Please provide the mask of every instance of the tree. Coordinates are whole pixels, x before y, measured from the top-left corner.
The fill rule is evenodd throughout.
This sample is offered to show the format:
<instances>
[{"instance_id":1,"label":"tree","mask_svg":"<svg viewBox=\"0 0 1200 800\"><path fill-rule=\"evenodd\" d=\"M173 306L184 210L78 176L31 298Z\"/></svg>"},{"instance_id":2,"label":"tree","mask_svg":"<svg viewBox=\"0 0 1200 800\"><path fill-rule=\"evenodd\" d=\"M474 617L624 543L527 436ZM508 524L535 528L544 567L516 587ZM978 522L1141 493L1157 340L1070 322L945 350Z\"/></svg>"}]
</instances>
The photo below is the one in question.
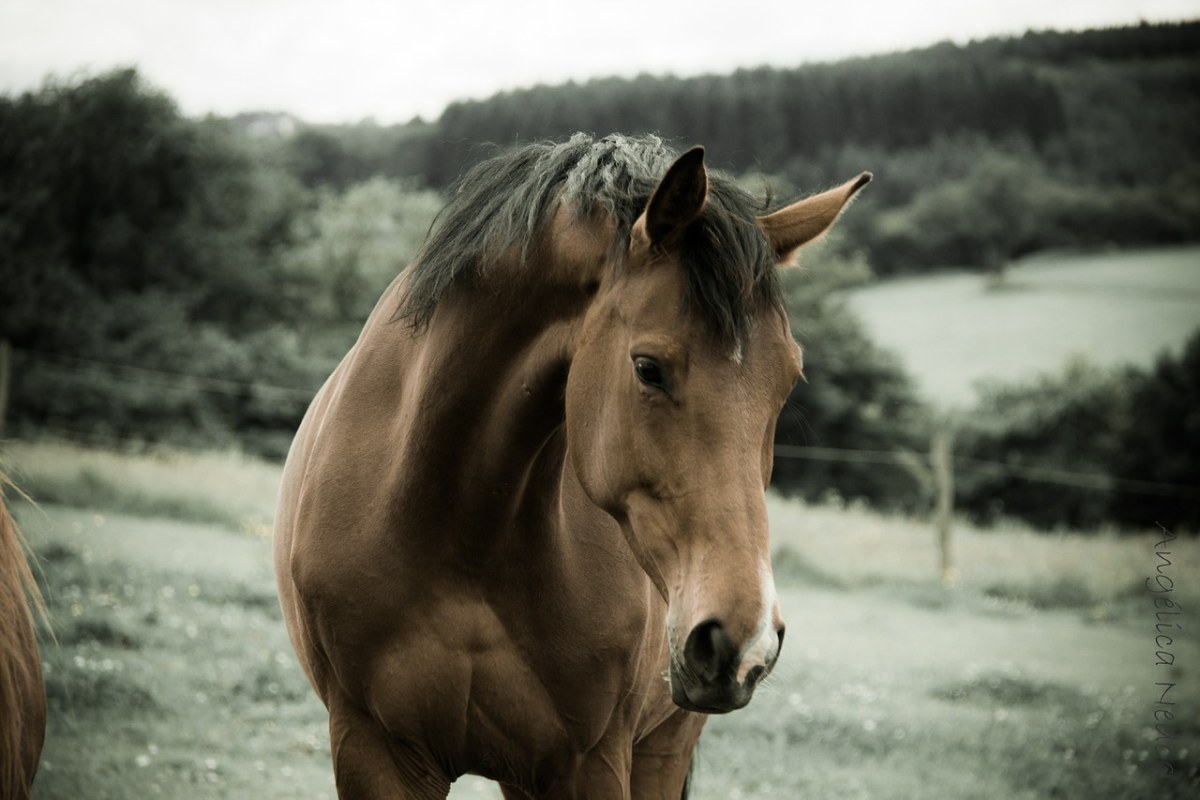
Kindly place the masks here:
<instances>
[{"instance_id":1,"label":"tree","mask_svg":"<svg viewBox=\"0 0 1200 800\"><path fill-rule=\"evenodd\" d=\"M1187 342L1178 356L1165 352L1149 372L1133 383L1131 393L1131 415L1120 433L1110 459L1110 470L1114 476L1192 488L1190 496L1178 492L1155 495L1115 492L1111 511L1116 520L1144 529L1159 524L1171 527L1184 526L1194 533L1200 533L1200 415L1200 333L1199 329Z\"/></svg>"},{"instance_id":2,"label":"tree","mask_svg":"<svg viewBox=\"0 0 1200 800\"><path fill-rule=\"evenodd\" d=\"M307 196L295 180L256 153L226 122L185 119L167 96L145 84L134 70L120 70L72 83L49 82L38 91L0 100L0 293L0 334L19 350L11 413L18 428L39 425L155 437L184 428L206 437L235 429L262 363L301 365L282 338L262 335L270 326L294 323L293 308L278 301L282 246L288 243ZM314 386L318 379L306 365L290 376L293 387ZM274 419L292 425L304 409L294 398Z\"/></svg>"},{"instance_id":3,"label":"tree","mask_svg":"<svg viewBox=\"0 0 1200 800\"><path fill-rule=\"evenodd\" d=\"M988 149L961 179L937 183L919 192L910 204L886 212L879 217L874 250L880 254L883 271L918 270L950 265L988 270L999 276L1009 261L1034 250L1045 222L1043 212L1055 213L1055 202L1065 194L1038 169L1036 157Z\"/></svg>"},{"instance_id":4,"label":"tree","mask_svg":"<svg viewBox=\"0 0 1200 800\"><path fill-rule=\"evenodd\" d=\"M307 303L310 324L362 324L381 293L416 253L443 201L437 193L383 178L375 178L338 193L327 190L320 194L317 208L306 220L301 240L288 253L288 285L300 296L295 300Z\"/></svg>"},{"instance_id":5,"label":"tree","mask_svg":"<svg viewBox=\"0 0 1200 800\"><path fill-rule=\"evenodd\" d=\"M965 468L958 482L959 505L979 521L991 521L1004 516L1019 518L1046 529L1058 526L1094 528L1106 521L1110 496L1102 487L1076 487L1032 479L1044 469L1103 476L1110 474L1110 466L1131 410L1129 387L1133 374L1102 369L1081 360L1070 363L1062 372L1040 376L1030 381L986 384L979 404L959 420L956 442L957 454L967 458L1008 465L1009 469Z\"/></svg>"},{"instance_id":6,"label":"tree","mask_svg":"<svg viewBox=\"0 0 1200 800\"><path fill-rule=\"evenodd\" d=\"M785 272L785 288L793 332L803 348L805 378L794 390L778 421L775 444L813 446L851 450L927 451L930 429L929 411L917 397L915 387L895 356L873 345L859 320L832 292L868 280L870 273L861 255L840 259L820 250L806 254L801 268ZM918 508L925 500L920 481L904 466L794 458L777 454L773 484L785 493L796 493L813 500L830 496L864 500L880 507ZM815 265L811 270L803 267L811 259Z\"/></svg>"}]
</instances>

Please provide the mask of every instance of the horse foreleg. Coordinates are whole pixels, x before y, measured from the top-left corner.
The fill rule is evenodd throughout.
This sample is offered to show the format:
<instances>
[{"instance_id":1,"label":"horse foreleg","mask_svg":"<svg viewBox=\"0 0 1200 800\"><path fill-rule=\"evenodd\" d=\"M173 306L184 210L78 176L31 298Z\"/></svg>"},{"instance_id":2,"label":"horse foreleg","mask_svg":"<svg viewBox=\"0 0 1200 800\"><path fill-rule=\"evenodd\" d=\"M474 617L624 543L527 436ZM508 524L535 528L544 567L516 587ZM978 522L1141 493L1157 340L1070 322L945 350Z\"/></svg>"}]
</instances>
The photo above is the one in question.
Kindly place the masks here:
<instances>
[{"instance_id":1,"label":"horse foreleg","mask_svg":"<svg viewBox=\"0 0 1200 800\"><path fill-rule=\"evenodd\" d=\"M678 709L664 722L635 745L633 751L631 779L631 797L635 800L682 800L687 782L693 753L706 719L706 716Z\"/></svg>"},{"instance_id":2,"label":"horse foreleg","mask_svg":"<svg viewBox=\"0 0 1200 800\"><path fill-rule=\"evenodd\" d=\"M444 800L449 792L451 781L429 756L394 740L375 720L339 693L335 692L329 697L330 739L337 792L340 800Z\"/></svg>"}]
</instances>

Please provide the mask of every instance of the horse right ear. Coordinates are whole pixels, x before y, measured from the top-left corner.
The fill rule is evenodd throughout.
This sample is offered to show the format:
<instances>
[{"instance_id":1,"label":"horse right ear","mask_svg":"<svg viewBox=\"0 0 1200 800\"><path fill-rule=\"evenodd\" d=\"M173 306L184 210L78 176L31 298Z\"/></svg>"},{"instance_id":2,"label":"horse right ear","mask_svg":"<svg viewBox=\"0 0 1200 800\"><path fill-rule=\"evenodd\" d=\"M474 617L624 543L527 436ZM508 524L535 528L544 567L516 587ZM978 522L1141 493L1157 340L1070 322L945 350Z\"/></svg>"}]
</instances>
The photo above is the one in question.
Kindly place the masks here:
<instances>
[{"instance_id":1,"label":"horse right ear","mask_svg":"<svg viewBox=\"0 0 1200 800\"><path fill-rule=\"evenodd\" d=\"M704 148L697 145L679 157L670 167L654 191L645 209L634 224L631 235L633 247L668 249L677 242L685 229L703 212L708 196L708 178L704 163Z\"/></svg>"},{"instance_id":2,"label":"horse right ear","mask_svg":"<svg viewBox=\"0 0 1200 800\"><path fill-rule=\"evenodd\" d=\"M840 186L817 195L803 199L773 213L758 218L758 223L771 245L780 264L788 262L799 248L828 230L856 193L873 178L871 172L863 172L857 177Z\"/></svg>"}]
</instances>

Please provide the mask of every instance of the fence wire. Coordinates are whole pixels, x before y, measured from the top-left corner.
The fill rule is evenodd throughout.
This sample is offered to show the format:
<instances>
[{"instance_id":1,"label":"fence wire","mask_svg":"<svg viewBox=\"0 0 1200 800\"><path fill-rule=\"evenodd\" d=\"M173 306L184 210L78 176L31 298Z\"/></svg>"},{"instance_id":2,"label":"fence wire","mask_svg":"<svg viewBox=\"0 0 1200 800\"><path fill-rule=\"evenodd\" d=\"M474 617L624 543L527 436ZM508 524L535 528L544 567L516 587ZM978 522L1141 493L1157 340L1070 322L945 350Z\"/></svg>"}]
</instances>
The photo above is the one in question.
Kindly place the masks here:
<instances>
[{"instance_id":1,"label":"fence wire","mask_svg":"<svg viewBox=\"0 0 1200 800\"><path fill-rule=\"evenodd\" d=\"M309 402L315 394L314 390L252 382L247 382L111 362L64 354L53 354L13 347L12 351L53 371L76 374L79 367L92 367L106 371L106 377L132 383L247 397L269 393ZM1054 467L1030 464L1017 464L980 459L952 454L951 459L955 470L974 475L1017 478L1026 481L1101 491L1118 491L1153 496L1200 500L1200 487L1072 471ZM925 469L928 455L909 451L895 451L775 444L774 457L836 462L892 465L914 472ZM84 436L82 432L76 431L69 434ZM917 473L923 480L928 476Z\"/></svg>"}]
</instances>

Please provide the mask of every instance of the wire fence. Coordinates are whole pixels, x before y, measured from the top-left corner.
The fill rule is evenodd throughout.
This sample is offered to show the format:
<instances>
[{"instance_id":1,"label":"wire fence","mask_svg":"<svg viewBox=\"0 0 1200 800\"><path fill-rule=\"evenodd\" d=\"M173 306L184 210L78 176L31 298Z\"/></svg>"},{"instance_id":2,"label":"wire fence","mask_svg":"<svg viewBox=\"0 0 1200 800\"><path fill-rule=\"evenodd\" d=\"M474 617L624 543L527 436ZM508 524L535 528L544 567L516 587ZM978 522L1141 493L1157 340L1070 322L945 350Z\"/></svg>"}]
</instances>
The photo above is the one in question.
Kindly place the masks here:
<instances>
[{"instance_id":1,"label":"wire fence","mask_svg":"<svg viewBox=\"0 0 1200 800\"><path fill-rule=\"evenodd\" d=\"M77 375L80 367L87 367L102 371L105 377L124 382L178 390L194 390L225 395L248 397L265 392L310 402L316 390L274 385L258 381L246 382L176 371L171 371L117 363L64 354L55 354L13 347L13 352L22 356L23 360L39 362L41 368L62 374Z\"/></svg>"},{"instance_id":2,"label":"wire fence","mask_svg":"<svg viewBox=\"0 0 1200 800\"><path fill-rule=\"evenodd\" d=\"M1120 491L1137 494L1200 500L1200 486L1195 486L1115 477L1103 474L1076 472L1053 467L986 460L952 454L951 458L955 471L987 477L1011 477L1028 481L1102 491ZM801 446L776 444L774 449L776 457L793 458L826 461L893 465L922 474L916 464L924 464L929 456L911 451L890 451Z\"/></svg>"},{"instance_id":3,"label":"wire fence","mask_svg":"<svg viewBox=\"0 0 1200 800\"><path fill-rule=\"evenodd\" d=\"M251 397L269 395L309 403L315 394L315 389L274 385L257 381L249 382L111 362L66 354L57 354L12 347L14 353L53 372L76 375L81 367L97 370L114 380L157 388L213 393L230 396ZM986 477L1010 477L1026 481L1100 491L1117 491L1152 496L1200 500L1200 486L1193 486L1074 471L1042 465L993 461L951 454L950 461L954 471ZM775 444L774 457L833 462L887 465L906 469L925 483L931 483L930 455L909 450L897 451ZM93 442L102 440L119 443L115 438L82 431L58 428L52 431L63 437Z\"/></svg>"}]
</instances>

